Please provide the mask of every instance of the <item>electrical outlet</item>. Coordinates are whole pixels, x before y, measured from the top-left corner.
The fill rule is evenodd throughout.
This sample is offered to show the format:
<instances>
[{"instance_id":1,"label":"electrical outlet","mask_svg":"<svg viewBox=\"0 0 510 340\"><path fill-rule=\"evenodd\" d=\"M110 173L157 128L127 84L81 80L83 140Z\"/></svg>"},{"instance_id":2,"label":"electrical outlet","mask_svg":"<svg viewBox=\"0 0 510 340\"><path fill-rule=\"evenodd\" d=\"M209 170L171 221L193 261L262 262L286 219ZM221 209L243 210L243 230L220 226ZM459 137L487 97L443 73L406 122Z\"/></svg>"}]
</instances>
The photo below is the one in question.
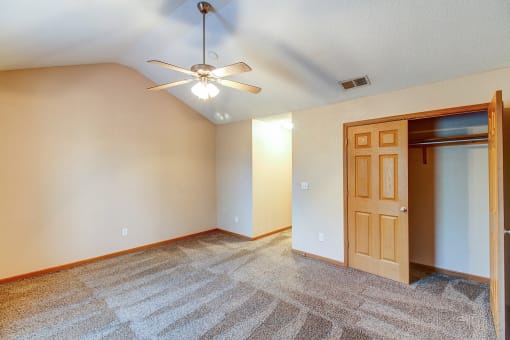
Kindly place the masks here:
<instances>
[{"instance_id":1,"label":"electrical outlet","mask_svg":"<svg viewBox=\"0 0 510 340\"><path fill-rule=\"evenodd\" d=\"M239 218L240 217L236 216L234 217L234 221L236 224L239 223Z\"/></svg>"},{"instance_id":2,"label":"electrical outlet","mask_svg":"<svg viewBox=\"0 0 510 340\"><path fill-rule=\"evenodd\" d=\"M324 233L318 233L318 238L320 242L324 242L325 240Z\"/></svg>"},{"instance_id":3,"label":"electrical outlet","mask_svg":"<svg viewBox=\"0 0 510 340\"><path fill-rule=\"evenodd\" d=\"M121 233L123 237L127 236L128 234L128 228L122 228Z\"/></svg>"}]
</instances>

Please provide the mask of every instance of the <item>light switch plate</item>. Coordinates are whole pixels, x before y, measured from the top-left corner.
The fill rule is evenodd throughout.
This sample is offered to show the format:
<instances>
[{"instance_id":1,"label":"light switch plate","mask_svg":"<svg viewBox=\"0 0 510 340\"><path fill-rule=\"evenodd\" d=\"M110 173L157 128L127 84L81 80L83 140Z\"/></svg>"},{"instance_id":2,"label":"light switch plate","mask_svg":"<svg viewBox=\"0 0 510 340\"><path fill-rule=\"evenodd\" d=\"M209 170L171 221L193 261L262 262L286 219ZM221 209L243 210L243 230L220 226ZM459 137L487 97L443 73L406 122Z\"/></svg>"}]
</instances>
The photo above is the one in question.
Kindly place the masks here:
<instances>
[{"instance_id":1,"label":"light switch plate","mask_svg":"<svg viewBox=\"0 0 510 340\"><path fill-rule=\"evenodd\" d=\"M309 183L307 182L301 182L301 190L308 190L309 188Z\"/></svg>"}]
</instances>

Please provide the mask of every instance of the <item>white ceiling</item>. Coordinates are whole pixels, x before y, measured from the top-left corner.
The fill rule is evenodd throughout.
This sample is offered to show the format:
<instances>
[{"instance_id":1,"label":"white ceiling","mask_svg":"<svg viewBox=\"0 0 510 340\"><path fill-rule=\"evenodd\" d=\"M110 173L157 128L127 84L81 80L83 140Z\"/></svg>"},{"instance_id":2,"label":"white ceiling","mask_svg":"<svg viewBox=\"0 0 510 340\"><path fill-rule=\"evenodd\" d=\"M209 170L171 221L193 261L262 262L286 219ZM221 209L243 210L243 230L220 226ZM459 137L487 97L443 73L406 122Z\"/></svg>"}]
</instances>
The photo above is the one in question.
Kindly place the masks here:
<instances>
[{"instance_id":1,"label":"white ceiling","mask_svg":"<svg viewBox=\"0 0 510 340\"><path fill-rule=\"evenodd\" d=\"M510 67L510 1L506 0L293 0L210 0L217 12L207 16L207 51L215 51L220 58L206 61L218 67L243 60L253 68L252 72L230 78L262 87L262 93L255 95L222 87L219 96L210 101L201 101L190 93L191 83L169 91L214 122L223 123L216 117L223 116L232 121L293 111L503 67ZM0 69L9 69L108 62L116 62L133 67L157 83L162 83L186 78L186 75L145 63L150 59L158 59L187 68L201 61L201 17L196 8L197 0L0 0ZM338 87L336 81L366 75L371 79L372 85L346 92Z\"/></svg>"}]
</instances>

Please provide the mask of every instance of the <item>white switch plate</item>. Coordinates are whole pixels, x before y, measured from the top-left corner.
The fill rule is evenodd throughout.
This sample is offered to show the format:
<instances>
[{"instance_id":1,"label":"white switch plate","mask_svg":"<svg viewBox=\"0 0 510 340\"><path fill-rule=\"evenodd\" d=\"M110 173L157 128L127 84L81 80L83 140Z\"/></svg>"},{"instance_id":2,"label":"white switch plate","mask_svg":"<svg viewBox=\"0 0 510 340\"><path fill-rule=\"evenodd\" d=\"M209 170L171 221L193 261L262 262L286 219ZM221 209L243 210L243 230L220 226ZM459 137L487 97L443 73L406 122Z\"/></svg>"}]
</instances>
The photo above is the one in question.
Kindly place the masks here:
<instances>
[{"instance_id":1,"label":"white switch plate","mask_svg":"<svg viewBox=\"0 0 510 340\"><path fill-rule=\"evenodd\" d=\"M124 237L128 235L128 228L122 228L121 232Z\"/></svg>"},{"instance_id":2,"label":"white switch plate","mask_svg":"<svg viewBox=\"0 0 510 340\"><path fill-rule=\"evenodd\" d=\"M309 188L309 183L307 182L301 182L301 190L308 190Z\"/></svg>"},{"instance_id":3,"label":"white switch plate","mask_svg":"<svg viewBox=\"0 0 510 340\"><path fill-rule=\"evenodd\" d=\"M239 222L239 220L238 216L235 216L234 218L234 222L237 223Z\"/></svg>"},{"instance_id":4,"label":"white switch plate","mask_svg":"<svg viewBox=\"0 0 510 340\"><path fill-rule=\"evenodd\" d=\"M319 233L318 236L318 238L320 242L324 242L325 239L324 234L325 233Z\"/></svg>"}]
</instances>

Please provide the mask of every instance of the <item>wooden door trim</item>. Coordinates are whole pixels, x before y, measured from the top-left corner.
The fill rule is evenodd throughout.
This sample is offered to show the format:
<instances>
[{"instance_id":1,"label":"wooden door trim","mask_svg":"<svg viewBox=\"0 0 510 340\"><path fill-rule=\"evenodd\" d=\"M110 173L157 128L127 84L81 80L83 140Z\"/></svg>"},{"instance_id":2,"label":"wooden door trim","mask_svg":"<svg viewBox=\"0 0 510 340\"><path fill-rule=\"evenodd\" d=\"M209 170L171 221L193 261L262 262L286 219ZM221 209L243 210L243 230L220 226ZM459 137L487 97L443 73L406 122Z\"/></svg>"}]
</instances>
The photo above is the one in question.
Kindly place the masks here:
<instances>
[{"instance_id":1,"label":"wooden door trim","mask_svg":"<svg viewBox=\"0 0 510 340\"><path fill-rule=\"evenodd\" d=\"M359 121L356 121L344 123L344 126L350 127L355 126L373 124L399 120L413 120L445 116L461 114L464 114L472 112L487 111L490 103L482 103L478 104L433 110L413 113L402 114Z\"/></svg>"},{"instance_id":2,"label":"wooden door trim","mask_svg":"<svg viewBox=\"0 0 510 340\"><path fill-rule=\"evenodd\" d=\"M343 123L342 129L343 135L342 141L343 145L343 177L344 225L344 265L349 268L348 243L348 195L347 191L348 185L348 162L348 151L347 144L348 136L347 132L350 127L373 124L401 120L414 120L437 117L454 115L482 111L487 111L490 103L486 103L484 103L462 106L432 110L413 113L403 114L384 117L372 119L357 121Z\"/></svg>"},{"instance_id":3,"label":"wooden door trim","mask_svg":"<svg viewBox=\"0 0 510 340\"><path fill-rule=\"evenodd\" d=\"M505 169L504 156L504 147L505 143L503 122L505 113L503 106L502 95L502 91L500 90L495 93L489 109L489 208L490 238L490 300L491 310L498 339L507 339L505 325L506 321L505 314L506 310L505 301L504 244L505 220L505 199L504 173Z\"/></svg>"}]
</instances>

